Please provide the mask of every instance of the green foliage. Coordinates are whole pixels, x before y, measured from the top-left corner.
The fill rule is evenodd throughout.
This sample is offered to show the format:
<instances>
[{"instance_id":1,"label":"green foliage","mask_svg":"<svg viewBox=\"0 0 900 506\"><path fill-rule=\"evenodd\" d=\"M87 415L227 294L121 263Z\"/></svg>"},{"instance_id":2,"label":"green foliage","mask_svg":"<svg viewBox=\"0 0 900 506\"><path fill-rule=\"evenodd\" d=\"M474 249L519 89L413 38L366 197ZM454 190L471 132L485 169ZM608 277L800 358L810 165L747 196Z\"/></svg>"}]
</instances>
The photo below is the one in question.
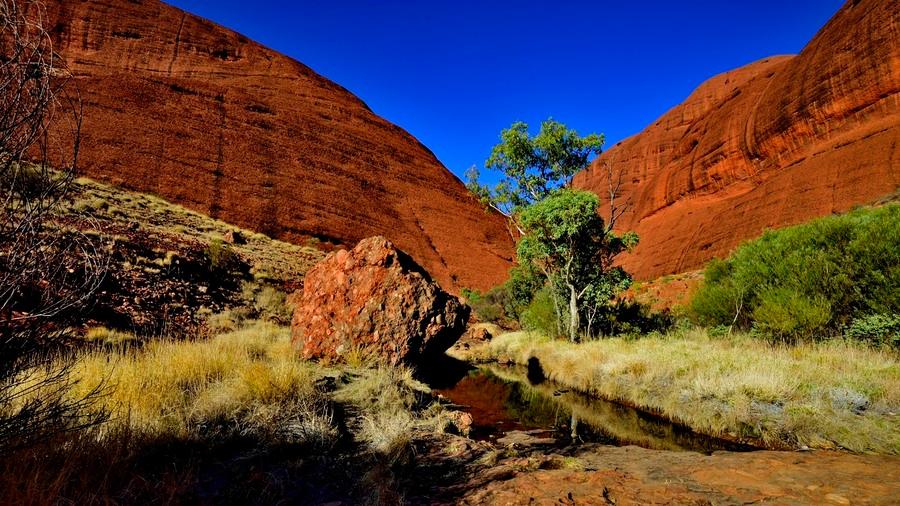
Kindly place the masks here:
<instances>
[{"instance_id":1,"label":"green foliage","mask_svg":"<svg viewBox=\"0 0 900 506\"><path fill-rule=\"evenodd\" d=\"M548 336L555 337L560 337L560 328L557 317L554 299L555 295L551 287L548 286L535 293L532 300L526 308L522 311L520 319L523 328Z\"/></svg>"},{"instance_id":2,"label":"green foliage","mask_svg":"<svg viewBox=\"0 0 900 506\"><path fill-rule=\"evenodd\" d=\"M510 269L508 280L503 284L495 287L483 294L475 290L463 289L462 294L467 300L469 305L481 321L505 325L519 320L522 313L529 305L534 295L545 283L545 278L530 265L517 265Z\"/></svg>"},{"instance_id":3,"label":"green foliage","mask_svg":"<svg viewBox=\"0 0 900 506\"><path fill-rule=\"evenodd\" d=\"M749 330L782 340L825 338L836 335L862 315L900 315L900 222L900 205L889 205L881 208L856 210L845 215L822 218L803 225L767 232L760 238L743 245L726 260L708 264L704 283L692 301L692 312L700 323Z\"/></svg>"},{"instance_id":4,"label":"green foliage","mask_svg":"<svg viewBox=\"0 0 900 506\"><path fill-rule=\"evenodd\" d=\"M485 165L487 169L503 173L503 178L493 189L478 183L479 171L474 166L467 171L468 188L484 202L493 206L508 216L512 216L528 205L541 201L556 190L565 187L576 172L586 167L592 155L599 154L604 142L603 135L591 134L581 138L576 131L556 121L549 119L542 123L539 133L532 138L528 132L528 124L517 122L501 132L501 143L495 146Z\"/></svg>"},{"instance_id":5,"label":"green foliage","mask_svg":"<svg viewBox=\"0 0 900 506\"><path fill-rule=\"evenodd\" d=\"M644 335L651 333L664 333L674 328L676 319L667 311L654 311L650 306L627 300L623 300L612 304L608 304L590 325L585 328L589 337L601 336Z\"/></svg>"},{"instance_id":6,"label":"green foliage","mask_svg":"<svg viewBox=\"0 0 900 506\"><path fill-rule=\"evenodd\" d=\"M862 341L868 341L876 344L900 347L900 314L876 314L859 317L853 320L845 331L845 335L849 338Z\"/></svg>"},{"instance_id":7,"label":"green foliage","mask_svg":"<svg viewBox=\"0 0 900 506\"><path fill-rule=\"evenodd\" d=\"M218 238L214 238L209 242L206 253L209 263L210 270L214 272L229 272L237 262L237 257L231 245Z\"/></svg>"},{"instance_id":8,"label":"green foliage","mask_svg":"<svg viewBox=\"0 0 900 506\"><path fill-rule=\"evenodd\" d=\"M558 307L567 307L569 318L569 336L574 342L581 328L580 314L587 311L589 322L599 312L603 310L617 293L630 285L631 279L622 269L613 265L614 257L637 244L637 236L632 233L619 235L608 229L598 213L599 199L594 193L565 189L556 192L522 211L520 221L526 233L517 246L517 255L521 264L533 265L549 279L557 294Z\"/></svg>"},{"instance_id":9,"label":"green foliage","mask_svg":"<svg viewBox=\"0 0 900 506\"><path fill-rule=\"evenodd\" d=\"M503 286L506 293L503 303L504 312L511 320L519 320L522 314L532 301L535 293L545 285L546 279L533 265L526 263L527 264L514 266L509 272L509 277Z\"/></svg>"},{"instance_id":10,"label":"green foliage","mask_svg":"<svg viewBox=\"0 0 900 506\"><path fill-rule=\"evenodd\" d=\"M476 290L463 289L462 294L466 299L468 304L481 322L500 323L505 319L505 312L500 298L504 291L504 285L492 289L484 294L481 293Z\"/></svg>"},{"instance_id":11,"label":"green foliage","mask_svg":"<svg viewBox=\"0 0 900 506\"><path fill-rule=\"evenodd\" d=\"M784 340L789 340L793 338L807 339L814 338L816 333L826 325L831 317L831 308L828 300L817 294L807 296L790 288L777 286L761 291L758 295L758 302L753 310L752 319L756 322L755 329L759 332Z\"/></svg>"}]
</instances>

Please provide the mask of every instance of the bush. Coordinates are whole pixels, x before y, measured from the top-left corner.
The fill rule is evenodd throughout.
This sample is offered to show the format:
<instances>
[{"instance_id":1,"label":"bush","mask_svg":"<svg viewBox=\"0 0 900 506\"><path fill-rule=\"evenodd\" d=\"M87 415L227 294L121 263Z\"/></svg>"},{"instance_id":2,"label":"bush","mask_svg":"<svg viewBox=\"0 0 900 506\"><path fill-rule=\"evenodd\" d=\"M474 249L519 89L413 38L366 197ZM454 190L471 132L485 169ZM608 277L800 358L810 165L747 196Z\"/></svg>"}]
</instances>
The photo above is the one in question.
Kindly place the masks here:
<instances>
[{"instance_id":1,"label":"bush","mask_svg":"<svg viewBox=\"0 0 900 506\"><path fill-rule=\"evenodd\" d=\"M864 341L869 341L876 344L900 346L900 314L875 314L854 319L852 323L846 328L845 335L849 338Z\"/></svg>"},{"instance_id":2,"label":"bush","mask_svg":"<svg viewBox=\"0 0 900 506\"><path fill-rule=\"evenodd\" d=\"M503 284L493 288L483 294L474 290L463 289L462 293L475 313L481 321L486 322L500 324L519 321L523 312L531 302L534 295L544 284L544 277L530 266L516 266L510 269L508 280Z\"/></svg>"},{"instance_id":3,"label":"bush","mask_svg":"<svg viewBox=\"0 0 900 506\"><path fill-rule=\"evenodd\" d=\"M588 329L589 336L645 335L651 333L664 333L674 328L675 318L667 311L655 311L648 305L630 300L622 300L612 305L594 323L593 328Z\"/></svg>"},{"instance_id":4,"label":"bush","mask_svg":"<svg viewBox=\"0 0 900 506\"><path fill-rule=\"evenodd\" d=\"M506 316L502 304L498 302L497 297L503 289L503 285L496 287L485 294L482 294L476 290L463 289L462 294L466 299L468 304L481 322L498 323L505 319Z\"/></svg>"},{"instance_id":5,"label":"bush","mask_svg":"<svg viewBox=\"0 0 900 506\"><path fill-rule=\"evenodd\" d=\"M513 320L519 320L522 314L532 301L533 297L545 284L545 277L541 274L531 265L518 265L509 270L509 279L505 282L503 286L506 292L506 296L503 301L504 311L509 318Z\"/></svg>"},{"instance_id":6,"label":"bush","mask_svg":"<svg viewBox=\"0 0 900 506\"><path fill-rule=\"evenodd\" d=\"M242 285L242 298L250 307L255 318L282 324L290 324L293 311L292 307L287 304L287 294L275 287L271 285L252 282L244 282Z\"/></svg>"},{"instance_id":7,"label":"bush","mask_svg":"<svg viewBox=\"0 0 900 506\"><path fill-rule=\"evenodd\" d=\"M522 313L520 319L522 326L526 329L551 337L559 337L561 333L554 304L552 288L546 287L537 292L534 296L531 302Z\"/></svg>"},{"instance_id":8,"label":"bush","mask_svg":"<svg viewBox=\"0 0 900 506\"><path fill-rule=\"evenodd\" d=\"M711 261L706 270L705 281L692 301L692 312L699 323L748 330L785 340L798 340L836 336L862 315L894 315L900 313L900 226L900 205L889 205L881 208L856 210L845 215L822 218L805 224L765 233L762 237L741 246L725 261Z\"/></svg>"},{"instance_id":9,"label":"bush","mask_svg":"<svg viewBox=\"0 0 900 506\"><path fill-rule=\"evenodd\" d=\"M237 256L229 244L218 238L214 238L209 242L206 253L209 263L209 267L212 272L230 272L238 261Z\"/></svg>"}]
</instances>

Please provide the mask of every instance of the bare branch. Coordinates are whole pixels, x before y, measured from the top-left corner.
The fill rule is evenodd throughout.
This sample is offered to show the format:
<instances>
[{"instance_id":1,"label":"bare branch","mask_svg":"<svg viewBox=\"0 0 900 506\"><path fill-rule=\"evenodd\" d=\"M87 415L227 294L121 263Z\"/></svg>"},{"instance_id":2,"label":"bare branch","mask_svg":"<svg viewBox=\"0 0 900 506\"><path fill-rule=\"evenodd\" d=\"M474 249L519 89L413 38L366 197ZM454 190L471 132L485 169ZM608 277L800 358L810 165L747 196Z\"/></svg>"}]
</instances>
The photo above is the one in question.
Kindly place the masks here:
<instances>
[{"instance_id":1,"label":"bare branch","mask_svg":"<svg viewBox=\"0 0 900 506\"><path fill-rule=\"evenodd\" d=\"M606 233L612 231L620 218L631 209L633 202L631 195L623 202L618 202L618 198L622 196L622 189L625 179L625 173L620 167L616 167L615 160L606 159L601 162L607 177L607 190L609 213L606 223Z\"/></svg>"},{"instance_id":2,"label":"bare branch","mask_svg":"<svg viewBox=\"0 0 900 506\"><path fill-rule=\"evenodd\" d=\"M97 242L75 231L49 227L76 176L82 104L63 59L53 51L52 37L44 28L47 22L43 4L36 0L0 0L0 205L0 388L0 453L52 433L77 428L90 419L82 411L94 394L79 400L68 399L67 362L59 359L69 344L68 320L86 303L102 281L106 268L106 258L98 249Z\"/></svg>"}]
</instances>

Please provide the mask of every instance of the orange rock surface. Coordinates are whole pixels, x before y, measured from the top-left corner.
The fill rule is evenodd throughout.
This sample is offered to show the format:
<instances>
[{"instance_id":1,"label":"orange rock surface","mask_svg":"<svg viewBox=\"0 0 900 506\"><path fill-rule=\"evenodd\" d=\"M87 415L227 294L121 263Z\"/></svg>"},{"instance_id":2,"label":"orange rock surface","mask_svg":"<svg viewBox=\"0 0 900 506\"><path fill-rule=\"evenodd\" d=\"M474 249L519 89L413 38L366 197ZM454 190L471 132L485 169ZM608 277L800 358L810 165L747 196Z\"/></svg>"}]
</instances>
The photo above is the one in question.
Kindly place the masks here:
<instances>
[{"instance_id":1,"label":"orange rock surface","mask_svg":"<svg viewBox=\"0 0 900 506\"><path fill-rule=\"evenodd\" d=\"M401 364L422 365L442 355L465 331L471 309L458 299L444 291L404 252L400 251L387 239L377 236L362 240L352 251L340 250L332 253L307 272L302 291L292 295L293 316L291 330L292 342L304 359L317 359L332 363L345 361L348 355L361 355L395 366Z\"/></svg>"},{"instance_id":2,"label":"orange rock surface","mask_svg":"<svg viewBox=\"0 0 900 506\"><path fill-rule=\"evenodd\" d=\"M74 71L85 108L80 166L87 175L134 190L153 193L219 219L300 244L312 239L351 245L365 237L383 234L416 258L445 288L456 292L461 286L485 289L504 280L514 251L504 222L498 214L488 214L434 155L407 132L374 114L359 98L298 62L262 46L234 32L156 0L46 0L47 13L55 45Z\"/></svg>"},{"instance_id":3,"label":"orange rock surface","mask_svg":"<svg viewBox=\"0 0 900 506\"><path fill-rule=\"evenodd\" d=\"M455 503L470 505L588 505L635 505L658 504L692 505L707 504L768 504L791 505L896 504L900 485L900 460L895 456L870 456L833 452L778 452L766 451L742 453L718 452L708 456L691 452L670 452L632 447L599 446L588 451L577 453L577 459L585 467L585 471L566 469L518 472L504 480L493 480L473 490Z\"/></svg>"},{"instance_id":4,"label":"orange rock surface","mask_svg":"<svg viewBox=\"0 0 900 506\"><path fill-rule=\"evenodd\" d=\"M603 194L609 188L604 163L625 171L625 193L633 198L634 209L620 221L619 227L638 231L642 241L634 253L623 259L623 264L641 280L698 268L711 258L726 256L734 247L770 228L787 226L868 203L900 188L900 12L896 0L849 0L799 55L768 58L713 78L701 85L692 95L639 134L614 146L574 179L574 186Z\"/></svg>"}]
</instances>

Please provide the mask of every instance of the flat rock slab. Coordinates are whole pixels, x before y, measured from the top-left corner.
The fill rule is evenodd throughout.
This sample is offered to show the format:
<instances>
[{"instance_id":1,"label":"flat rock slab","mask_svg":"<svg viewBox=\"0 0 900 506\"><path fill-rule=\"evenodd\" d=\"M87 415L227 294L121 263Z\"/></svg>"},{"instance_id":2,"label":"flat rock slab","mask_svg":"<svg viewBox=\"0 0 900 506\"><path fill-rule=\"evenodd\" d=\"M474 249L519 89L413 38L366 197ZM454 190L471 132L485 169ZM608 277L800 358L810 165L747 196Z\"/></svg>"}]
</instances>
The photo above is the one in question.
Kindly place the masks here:
<instances>
[{"instance_id":1,"label":"flat rock slab","mask_svg":"<svg viewBox=\"0 0 900 506\"><path fill-rule=\"evenodd\" d=\"M751 503L836 505L845 504L896 504L900 493L900 457L855 455L828 451L798 452L759 451L742 453L718 452L710 456L689 452L672 452L639 448L589 445L574 458L582 469L537 470L517 473L511 479L490 481L472 489L459 503L466 504L618 504L747 504Z\"/></svg>"}]
</instances>

